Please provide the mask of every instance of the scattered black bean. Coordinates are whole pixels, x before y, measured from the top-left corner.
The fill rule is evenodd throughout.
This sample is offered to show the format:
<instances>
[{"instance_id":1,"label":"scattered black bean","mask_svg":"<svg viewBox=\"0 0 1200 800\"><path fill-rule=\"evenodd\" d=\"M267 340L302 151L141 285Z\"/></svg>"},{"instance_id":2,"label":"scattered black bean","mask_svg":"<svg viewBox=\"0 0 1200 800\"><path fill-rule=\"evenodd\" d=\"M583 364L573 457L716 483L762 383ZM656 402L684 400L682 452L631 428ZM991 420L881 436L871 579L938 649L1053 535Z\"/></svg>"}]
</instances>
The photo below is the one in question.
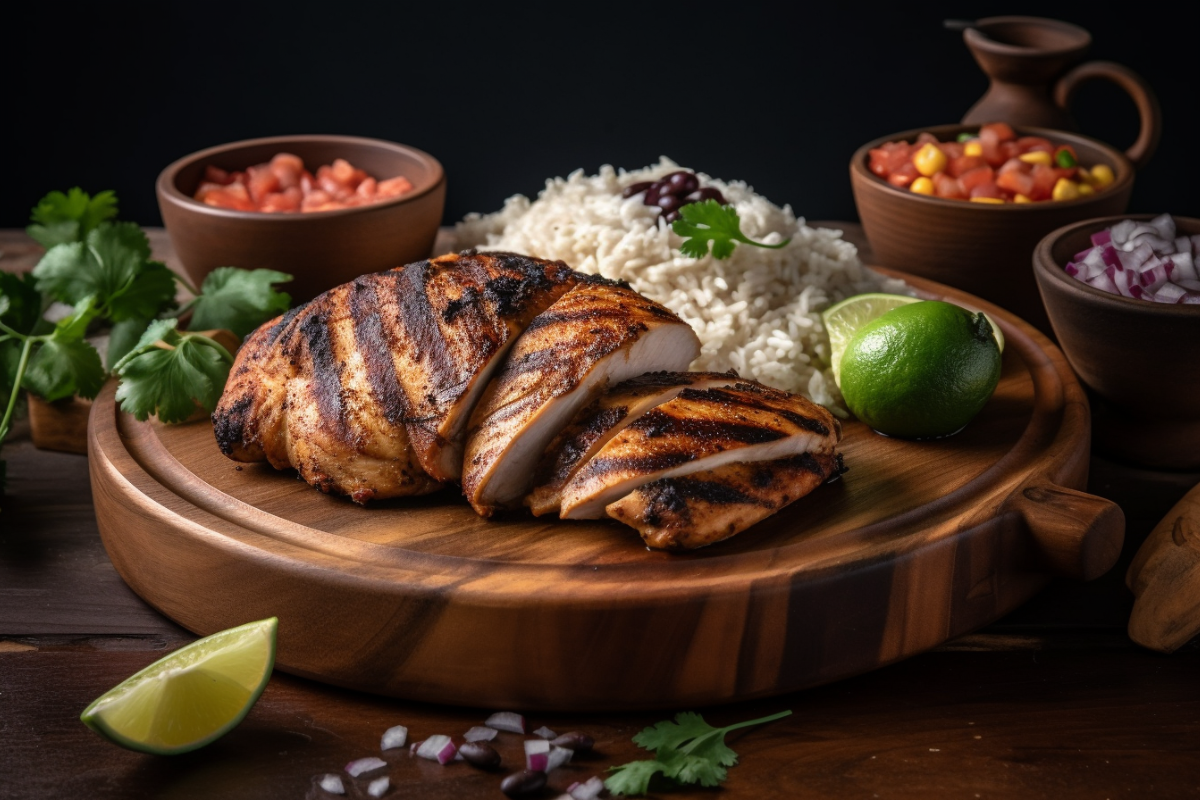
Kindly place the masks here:
<instances>
[{"instance_id":1,"label":"scattered black bean","mask_svg":"<svg viewBox=\"0 0 1200 800\"><path fill-rule=\"evenodd\" d=\"M664 194L659 197L656 204L661 208L664 213L669 213L679 208L684 203L678 196L670 194Z\"/></svg>"},{"instance_id":2,"label":"scattered black bean","mask_svg":"<svg viewBox=\"0 0 1200 800\"><path fill-rule=\"evenodd\" d=\"M545 787L548 778L544 772L525 769L518 772L513 773L504 778L500 786L501 790L506 796L515 798L534 793Z\"/></svg>"},{"instance_id":3,"label":"scattered black bean","mask_svg":"<svg viewBox=\"0 0 1200 800\"><path fill-rule=\"evenodd\" d=\"M494 748L484 742L465 742L457 750L470 765L483 769L492 769L499 766L501 762L501 756Z\"/></svg>"},{"instance_id":4,"label":"scattered black bean","mask_svg":"<svg viewBox=\"0 0 1200 800\"><path fill-rule=\"evenodd\" d=\"M720 205L725 205L726 201L721 192L713 187L703 187L692 192L685 198L689 203L696 202L702 202L709 199L716 200Z\"/></svg>"},{"instance_id":5,"label":"scattered black bean","mask_svg":"<svg viewBox=\"0 0 1200 800\"><path fill-rule=\"evenodd\" d=\"M669 224L673 224L677 220L681 218L680 210L676 209L664 215L664 220Z\"/></svg>"},{"instance_id":6,"label":"scattered black bean","mask_svg":"<svg viewBox=\"0 0 1200 800\"><path fill-rule=\"evenodd\" d=\"M551 745L566 748L576 752L581 752L590 751L594 746L594 741L592 737L584 733L577 731L572 731L563 734L552 740Z\"/></svg>"},{"instance_id":7,"label":"scattered black bean","mask_svg":"<svg viewBox=\"0 0 1200 800\"><path fill-rule=\"evenodd\" d=\"M622 197L626 199L643 192L650 188L653 184L653 182L646 181L633 184L626 188L622 193Z\"/></svg>"},{"instance_id":8,"label":"scattered black bean","mask_svg":"<svg viewBox=\"0 0 1200 800\"><path fill-rule=\"evenodd\" d=\"M682 196L699 189L699 180L695 174L687 171L678 171L665 176L662 180L666 185L671 193Z\"/></svg>"},{"instance_id":9,"label":"scattered black bean","mask_svg":"<svg viewBox=\"0 0 1200 800\"><path fill-rule=\"evenodd\" d=\"M656 206L662 193L661 191L662 187L658 184L653 184L645 193L643 199L643 205L652 206Z\"/></svg>"}]
</instances>

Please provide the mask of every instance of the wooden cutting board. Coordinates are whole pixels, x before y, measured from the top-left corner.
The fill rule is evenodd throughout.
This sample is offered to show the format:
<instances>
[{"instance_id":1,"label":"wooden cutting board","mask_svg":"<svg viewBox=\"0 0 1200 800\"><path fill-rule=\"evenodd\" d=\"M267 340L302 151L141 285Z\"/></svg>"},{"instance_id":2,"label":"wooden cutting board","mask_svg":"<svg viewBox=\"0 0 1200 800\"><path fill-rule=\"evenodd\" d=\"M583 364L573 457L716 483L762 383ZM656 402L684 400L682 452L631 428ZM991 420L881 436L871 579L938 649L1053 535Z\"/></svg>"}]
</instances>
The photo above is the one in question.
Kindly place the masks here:
<instances>
[{"instance_id":1,"label":"wooden cutting board","mask_svg":"<svg viewBox=\"0 0 1200 800\"><path fill-rule=\"evenodd\" d=\"M137 422L117 409L111 385L94 404L89 435L91 476L101 536L117 571L140 596L199 635L272 615L280 617L277 665L285 671L348 687L423 701L488 707L559 710L676 709L776 694L853 675L908 656L995 620L1031 596L1056 573L1092 579L1116 563L1125 523L1117 505L1083 493L1090 450L1087 400L1059 350L1029 325L983 301L931 282L902 275L923 293L984 310L998 320L1007 339L1001 383L988 405L964 431L943 441L915 442L886 438L851 420L845 426L845 474L735 538L695 553L677 555L647 550L633 530L616 523L537 520L520 512L489 522L476 516L455 490L361 508L264 465L237 465L219 454L208 421L172 426Z\"/></svg>"}]
</instances>

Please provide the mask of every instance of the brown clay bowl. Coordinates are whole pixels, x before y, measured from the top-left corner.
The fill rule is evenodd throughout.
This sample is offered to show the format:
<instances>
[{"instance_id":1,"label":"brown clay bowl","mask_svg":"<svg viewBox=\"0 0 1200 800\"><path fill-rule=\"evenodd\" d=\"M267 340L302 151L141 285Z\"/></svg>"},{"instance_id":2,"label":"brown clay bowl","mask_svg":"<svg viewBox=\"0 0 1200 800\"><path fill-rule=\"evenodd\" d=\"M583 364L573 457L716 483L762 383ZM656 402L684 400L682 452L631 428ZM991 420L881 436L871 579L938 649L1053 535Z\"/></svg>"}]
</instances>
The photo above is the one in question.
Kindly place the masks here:
<instances>
[{"instance_id":1,"label":"brown clay bowl","mask_svg":"<svg viewBox=\"0 0 1200 800\"><path fill-rule=\"evenodd\" d=\"M348 136L300 135L254 139L217 146L185 156L164 169L157 179L156 190L161 213L173 245L187 273L197 285L216 267L266 268L293 274L295 281L283 287L297 301L305 301L326 290L361 275L429 257L442 218L446 181L441 163L420 150L392 142ZM340 157L380 180L404 174L415 187L408 194L369 206L310 213L269 213L226 210L192 199L207 164L231 171L267 161L282 150L300 156L311 171Z\"/></svg>"},{"instance_id":2,"label":"brown clay bowl","mask_svg":"<svg viewBox=\"0 0 1200 800\"><path fill-rule=\"evenodd\" d=\"M883 137L859 147L850 163L851 183L859 215L874 255L874 263L926 277L982 297L1014 313L1049 334L1049 322L1028 267L1030 255L1043 236L1071 222L1125 212L1133 186L1134 166L1120 151L1101 142L1078 134L1040 128L1016 127L1018 135L1039 135L1075 148L1083 165L1108 164L1114 171L1115 183L1090 197L1068 201L1025 204L985 204L920 195L891 185L868 170L868 151L889 141L913 141L924 130L942 140L953 139L961 132L978 130L978 126L946 125L903 132Z\"/></svg>"},{"instance_id":3,"label":"brown clay bowl","mask_svg":"<svg viewBox=\"0 0 1200 800\"><path fill-rule=\"evenodd\" d=\"M1087 285L1066 274L1062 268L1074 255L1090 246L1090 236L1124 218L1149 219L1154 215L1121 215L1079 222L1052 232L1039 243L1033 255L1033 273L1061 347L1071 365L1092 395L1094 445L1097 452L1149 468L1187 470L1200 469L1200 306L1166 304L1114 295ZM1200 234L1200 219L1175 217L1179 234Z\"/></svg>"}]
</instances>

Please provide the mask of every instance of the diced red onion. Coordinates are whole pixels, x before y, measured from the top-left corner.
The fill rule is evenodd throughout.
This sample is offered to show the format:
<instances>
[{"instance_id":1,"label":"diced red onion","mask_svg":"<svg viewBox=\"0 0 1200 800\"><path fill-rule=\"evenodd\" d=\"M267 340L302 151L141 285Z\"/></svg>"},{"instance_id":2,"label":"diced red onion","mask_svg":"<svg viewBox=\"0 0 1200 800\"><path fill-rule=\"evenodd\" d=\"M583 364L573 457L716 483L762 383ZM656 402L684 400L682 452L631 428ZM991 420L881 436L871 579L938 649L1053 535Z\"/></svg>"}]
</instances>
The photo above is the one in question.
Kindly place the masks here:
<instances>
[{"instance_id":1,"label":"diced red onion","mask_svg":"<svg viewBox=\"0 0 1200 800\"><path fill-rule=\"evenodd\" d=\"M341 795L345 794L345 790L344 785L340 776L332 774L326 774L319 780L318 785L325 791L332 794Z\"/></svg>"},{"instance_id":2,"label":"diced red onion","mask_svg":"<svg viewBox=\"0 0 1200 800\"><path fill-rule=\"evenodd\" d=\"M346 765L345 771L356 778L364 774L387 766L386 762L379 758L373 756L355 760Z\"/></svg>"},{"instance_id":3,"label":"diced red onion","mask_svg":"<svg viewBox=\"0 0 1200 800\"><path fill-rule=\"evenodd\" d=\"M1064 271L1069 275L1073 277L1077 277L1080 273L1081 270L1073 262L1069 262L1064 266Z\"/></svg>"},{"instance_id":4,"label":"diced red onion","mask_svg":"<svg viewBox=\"0 0 1200 800\"><path fill-rule=\"evenodd\" d=\"M1200 280L1188 279L1181 279L1174 282L1189 292L1200 292Z\"/></svg>"},{"instance_id":5,"label":"diced red onion","mask_svg":"<svg viewBox=\"0 0 1200 800\"><path fill-rule=\"evenodd\" d=\"M1109 229L1112 243L1116 245L1123 245L1128 239L1130 234L1136 226L1136 222L1132 220L1122 220Z\"/></svg>"},{"instance_id":6,"label":"diced red onion","mask_svg":"<svg viewBox=\"0 0 1200 800\"><path fill-rule=\"evenodd\" d=\"M1176 252L1191 254L1193 253L1192 243L1190 238L1186 236L1177 236L1174 245Z\"/></svg>"},{"instance_id":7,"label":"diced red onion","mask_svg":"<svg viewBox=\"0 0 1200 800\"><path fill-rule=\"evenodd\" d=\"M525 718L521 715L514 712L498 712L491 715L485 722L486 726L502 731L524 734L526 730Z\"/></svg>"},{"instance_id":8,"label":"diced red onion","mask_svg":"<svg viewBox=\"0 0 1200 800\"><path fill-rule=\"evenodd\" d=\"M404 726L393 726L385 731L381 739L381 750L387 750L401 748L406 744L408 729Z\"/></svg>"},{"instance_id":9,"label":"diced red onion","mask_svg":"<svg viewBox=\"0 0 1200 800\"><path fill-rule=\"evenodd\" d=\"M1153 256L1154 252L1148 244L1140 243L1130 251L1118 251L1117 254L1121 265L1124 269L1131 270L1136 270L1144 263Z\"/></svg>"},{"instance_id":10,"label":"diced red onion","mask_svg":"<svg viewBox=\"0 0 1200 800\"><path fill-rule=\"evenodd\" d=\"M1200 305L1200 292L1193 292L1189 291L1180 302L1186 305Z\"/></svg>"},{"instance_id":11,"label":"diced red onion","mask_svg":"<svg viewBox=\"0 0 1200 800\"><path fill-rule=\"evenodd\" d=\"M1200 273L1197 272L1195 257L1191 253L1177 252L1171 255L1171 260L1175 266L1175 270L1172 274L1172 280L1176 282L1183 280L1195 280L1200 279Z\"/></svg>"},{"instance_id":12,"label":"diced red onion","mask_svg":"<svg viewBox=\"0 0 1200 800\"><path fill-rule=\"evenodd\" d=\"M474 726L464 734L464 740L468 742L484 742L493 740L499 732L494 728L483 726Z\"/></svg>"},{"instance_id":13,"label":"diced red onion","mask_svg":"<svg viewBox=\"0 0 1200 800\"><path fill-rule=\"evenodd\" d=\"M1200 254L1200 234L1190 235L1190 237L1192 244L1192 252L1195 254Z\"/></svg>"},{"instance_id":14,"label":"diced red onion","mask_svg":"<svg viewBox=\"0 0 1200 800\"><path fill-rule=\"evenodd\" d=\"M1101 246L1109 244L1112 240L1112 236L1110 231L1106 229L1091 235L1090 239L1093 246Z\"/></svg>"},{"instance_id":15,"label":"diced red onion","mask_svg":"<svg viewBox=\"0 0 1200 800\"><path fill-rule=\"evenodd\" d=\"M1187 293L1186 289L1174 283L1165 283L1155 291L1152 299L1157 302L1168 303L1178 303Z\"/></svg>"},{"instance_id":16,"label":"diced red onion","mask_svg":"<svg viewBox=\"0 0 1200 800\"><path fill-rule=\"evenodd\" d=\"M1200 288L1200 236L1176 236L1175 221L1168 215L1160 215L1146 224L1126 219L1104 231L1092 235L1093 247L1076 254L1064 267L1065 273L1078 280L1106 292L1155 302L1194 304L1192 297Z\"/></svg>"},{"instance_id":17,"label":"diced red onion","mask_svg":"<svg viewBox=\"0 0 1200 800\"><path fill-rule=\"evenodd\" d=\"M532 732L536 735L548 740L556 738L557 734L552 730L545 726L543 726Z\"/></svg>"},{"instance_id":18,"label":"diced red onion","mask_svg":"<svg viewBox=\"0 0 1200 800\"><path fill-rule=\"evenodd\" d=\"M383 796L387 791L390 785L390 780L386 775L370 782L367 788L367 793L372 797L378 798Z\"/></svg>"},{"instance_id":19,"label":"diced red onion","mask_svg":"<svg viewBox=\"0 0 1200 800\"><path fill-rule=\"evenodd\" d=\"M549 754L551 750L551 746L548 740L540 739L529 739L524 742L524 748L526 756L526 768L535 771L546 772L549 760Z\"/></svg>"},{"instance_id":20,"label":"diced red onion","mask_svg":"<svg viewBox=\"0 0 1200 800\"><path fill-rule=\"evenodd\" d=\"M457 749L449 736L441 735L434 735L422 742L416 752L417 756L431 760L435 760L444 765L454 758Z\"/></svg>"},{"instance_id":21,"label":"diced red onion","mask_svg":"<svg viewBox=\"0 0 1200 800\"><path fill-rule=\"evenodd\" d=\"M1168 240L1172 240L1175 238L1176 226L1174 219L1168 214L1162 214L1149 221L1148 224L1157 231L1158 237Z\"/></svg>"},{"instance_id":22,"label":"diced red onion","mask_svg":"<svg viewBox=\"0 0 1200 800\"><path fill-rule=\"evenodd\" d=\"M604 783L598 776L592 776L587 781L580 783L575 783L568 789L568 793L573 800L596 800L604 789Z\"/></svg>"},{"instance_id":23,"label":"diced red onion","mask_svg":"<svg viewBox=\"0 0 1200 800\"><path fill-rule=\"evenodd\" d=\"M570 762L575 752L566 747L552 746L548 755L545 771L548 772L553 770Z\"/></svg>"},{"instance_id":24,"label":"diced red onion","mask_svg":"<svg viewBox=\"0 0 1200 800\"><path fill-rule=\"evenodd\" d=\"M1138 299L1142 298L1144 293L1142 287L1136 284L1130 284L1127 289L1127 296Z\"/></svg>"},{"instance_id":25,"label":"diced red onion","mask_svg":"<svg viewBox=\"0 0 1200 800\"><path fill-rule=\"evenodd\" d=\"M1101 259L1105 265L1109 266L1120 267L1120 260L1115 249L1110 246L1101 248Z\"/></svg>"}]
</instances>

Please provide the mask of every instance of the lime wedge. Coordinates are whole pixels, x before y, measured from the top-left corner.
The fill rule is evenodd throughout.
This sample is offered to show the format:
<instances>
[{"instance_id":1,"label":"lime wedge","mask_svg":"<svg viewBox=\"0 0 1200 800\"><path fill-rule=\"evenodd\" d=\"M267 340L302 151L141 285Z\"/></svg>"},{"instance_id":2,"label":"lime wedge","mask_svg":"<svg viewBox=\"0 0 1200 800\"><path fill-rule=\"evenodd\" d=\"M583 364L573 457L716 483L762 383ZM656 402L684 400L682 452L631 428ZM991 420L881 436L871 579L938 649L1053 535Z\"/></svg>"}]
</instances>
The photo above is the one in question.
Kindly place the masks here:
<instances>
[{"instance_id":1,"label":"lime wedge","mask_svg":"<svg viewBox=\"0 0 1200 800\"><path fill-rule=\"evenodd\" d=\"M848 342L863 325L898 307L919 301L923 298L883 293L867 293L850 297L835 304L822 313L822 318L830 339L830 364L836 384L841 386L840 373L841 361ZM1004 349L1004 336L995 320L985 313L1002 354Z\"/></svg>"},{"instance_id":2,"label":"lime wedge","mask_svg":"<svg viewBox=\"0 0 1200 800\"><path fill-rule=\"evenodd\" d=\"M259 698L272 672L276 646L277 618L273 617L222 631L194 642L153 663L95 700L81 715L81 720L90 728L119 745L138 751L167 755L190 751L212 742L236 726Z\"/></svg>"}]
</instances>

